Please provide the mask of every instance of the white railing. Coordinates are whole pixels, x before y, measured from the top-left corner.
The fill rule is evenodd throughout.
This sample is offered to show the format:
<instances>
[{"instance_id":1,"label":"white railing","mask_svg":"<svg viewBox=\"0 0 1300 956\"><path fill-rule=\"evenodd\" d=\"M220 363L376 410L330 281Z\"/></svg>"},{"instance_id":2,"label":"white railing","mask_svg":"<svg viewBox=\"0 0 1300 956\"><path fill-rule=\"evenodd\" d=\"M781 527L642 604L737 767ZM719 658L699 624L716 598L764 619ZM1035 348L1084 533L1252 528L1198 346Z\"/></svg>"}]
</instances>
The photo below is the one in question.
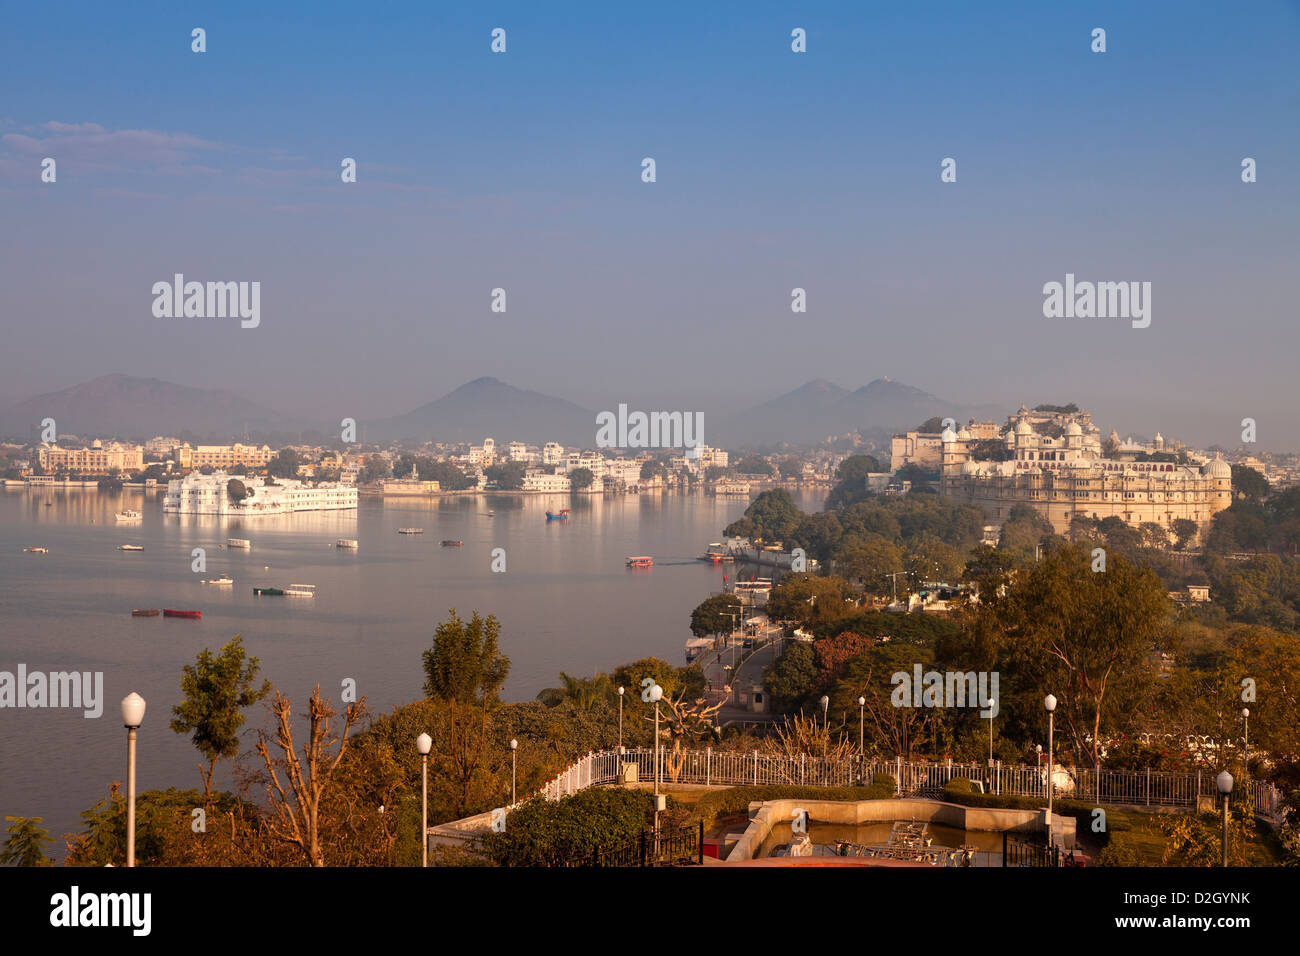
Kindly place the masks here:
<instances>
[{"instance_id":1,"label":"white railing","mask_svg":"<svg viewBox=\"0 0 1300 956\"><path fill-rule=\"evenodd\" d=\"M716 786L775 785L842 787L872 784L881 773L895 779L897 795L940 795L946 782L958 777L978 781L987 794L1048 798L1045 766L975 763L967 764L868 759L829 759L808 755L765 754L756 752L706 750L660 751L661 779L664 783ZM1053 774L1054 798L1083 800L1097 804L1195 808L1200 797L1218 797L1213 777L1209 772L1178 772L1067 768L1058 767ZM655 755L653 748L626 749L621 758L615 750L588 753L536 791L546 800L557 800L595 785L621 781L619 763L638 765L638 780L648 783L654 779ZM1248 781L1255 813L1275 822L1280 816L1280 792L1266 781Z\"/></svg>"}]
</instances>

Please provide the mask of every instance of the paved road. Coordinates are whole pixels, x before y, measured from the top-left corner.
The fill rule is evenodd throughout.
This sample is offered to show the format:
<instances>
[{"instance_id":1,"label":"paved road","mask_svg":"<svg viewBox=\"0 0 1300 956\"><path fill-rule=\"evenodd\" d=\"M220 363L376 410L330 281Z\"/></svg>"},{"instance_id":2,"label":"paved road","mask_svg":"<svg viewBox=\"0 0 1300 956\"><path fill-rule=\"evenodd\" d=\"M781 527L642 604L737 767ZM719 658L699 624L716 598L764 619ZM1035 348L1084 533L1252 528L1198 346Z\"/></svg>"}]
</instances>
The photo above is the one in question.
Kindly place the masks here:
<instances>
[{"instance_id":1,"label":"paved road","mask_svg":"<svg viewBox=\"0 0 1300 956\"><path fill-rule=\"evenodd\" d=\"M748 706L748 698L755 684L761 683L763 672L776 659L778 646L783 645L780 626L771 625L761 631L755 639L757 647L752 651L743 647L743 638L735 637L729 646L724 638L719 639L717 648L709 650L697 658L707 681L711 681L711 690L706 690L706 698L712 703L728 697L728 703L718 712L717 719L722 725L734 720L763 721L773 719L767 715L753 713ZM738 703L740 695L744 695L746 703L743 707ZM732 673L733 661L739 662L733 678ZM729 685L732 692L729 696L725 690Z\"/></svg>"}]
</instances>

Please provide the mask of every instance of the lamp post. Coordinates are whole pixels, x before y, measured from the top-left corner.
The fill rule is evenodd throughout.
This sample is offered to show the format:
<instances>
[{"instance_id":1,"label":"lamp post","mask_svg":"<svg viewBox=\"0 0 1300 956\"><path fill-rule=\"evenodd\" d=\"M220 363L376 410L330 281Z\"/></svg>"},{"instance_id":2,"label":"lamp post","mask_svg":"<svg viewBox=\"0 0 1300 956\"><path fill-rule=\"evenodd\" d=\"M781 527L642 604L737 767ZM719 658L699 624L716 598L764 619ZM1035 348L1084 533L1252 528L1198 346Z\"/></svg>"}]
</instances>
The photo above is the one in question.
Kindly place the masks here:
<instances>
[{"instance_id":1,"label":"lamp post","mask_svg":"<svg viewBox=\"0 0 1300 956\"><path fill-rule=\"evenodd\" d=\"M518 743L517 739L510 739L510 745L512 757L512 790L511 805L513 806L516 801L516 758Z\"/></svg>"},{"instance_id":2,"label":"lamp post","mask_svg":"<svg viewBox=\"0 0 1300 956\"><path fill-rule=\"evenodd\" d=\"M618 751L621 759L623 751L623 701L625 689L622 685L617 688L619 709Z\"/></svg>"},{"instance_id":3,"label":"lamp post","mask_svg":"<svg viewBox=\"0 0 1300 956\"><path fill-rule=\"evenodd\" d=\"M1233 776L1225 769L1216 778L1217 787L1222 796L1222 866L1228 867L1228 841L1229 819L1229 796L1233 786Z\"/></svg>"},{"instance_id":4,"label":"lamp post","mask_svg":"<svg viewBox=\"0 0 1300 956\"><path fill-rule=\"evenodd\" d=\"M427 835L427 763L432 744L432 738L426 733L421 733L416 739L417 750L420 754L422 759L422 827L421 831L422 847L422 867L427 867L428 848Z\"/></svg>"},{"instance_id":5,"label":"lamp post","mask_svg":"<svg viewBox=\"0 0 1300 956\"><path fill-rule=\"evenodd\" d=\"M819 701L823 711L824 736L823 739L823 757L825 758L827 754L828 739L829 735L828 728L828 709L830 701L828 695L823 695Z\"/></svg>"},{"instance_id":6,"label":"lamp post","mask_svg":"<svg viewBox=\"0 0 1300 956\"><path fill-rule=\"evenodd\" d=\"M994 710L996 707L996 700L989 700L989 768L993 767L994 763L993 748L993 732Z\"/></svg>"},{"instance_id":7,"label":"lamp post","mask_svg":"<svg viewBox=\"0 0 1300 956\"><path fill-rule=\"evenodd\" d=\"M124 725L128 732L128 786L126 867L135 867L135 806L136 784L136 750L137 732L142 723L146 708L146 701L137 693L133 692L121 701L121 713Z\"/></svg>"},{"instance_id":8,"label":"lamp post","mask_svg":"<svg viewBox=\"0 0 1300 956\"><path fill-rule=\"evenodd\" d=\"M1243 708L1241 713L1243 718L1244 728L1244 747L1243 774L1248 777L1249 769L1248 761L1249 759L1249 747L1248 720L1250 713L1248 708Z\"/></svg>"},{"instance_id":9,"label":"lamp post","mask_svg":"<svg viewBox=\"0 0 1300 956\"><path fill-rule=\"evenodd\" d=\"M858 702L860 710L859 745L859 760L860 768L859 777L861 782L865 779L864 768L865 759L864 738L864 719L865 697L860 695Z\"/></svg>"},{"instance_id":10,"label":"lamp post","mask_svg":"<svg viewBox=\"0 0 1300 956\"><path fill-rule=\"evenodd\" d=\"M1053 773L1054 767L1054 711L1057 704L1057 699L1049 693L1044 700L1044 705L1049 717L1049 739L1047 777L1047 787L1049 800L1048 815L1048 836L1049 850L1052 845L1052 816L1054 789Z\"/></svg>"},{"instance_id":11,"label":"lamp post","mask_svg":"<svg viewBox=\"0 0 1300 956\"><path fill-rule=\"evenodd\" d=\"M662 687L656 683L651 686L649 693L650 699L654 704L655 708L654 732L655 754L655 775L654 788L655 810L654 824L655 840L655 859L658 860L659 819L660 803L659 787L660 783L660 747L659 724L659 702L663 695Z\"/></svg>"}]
</instances>

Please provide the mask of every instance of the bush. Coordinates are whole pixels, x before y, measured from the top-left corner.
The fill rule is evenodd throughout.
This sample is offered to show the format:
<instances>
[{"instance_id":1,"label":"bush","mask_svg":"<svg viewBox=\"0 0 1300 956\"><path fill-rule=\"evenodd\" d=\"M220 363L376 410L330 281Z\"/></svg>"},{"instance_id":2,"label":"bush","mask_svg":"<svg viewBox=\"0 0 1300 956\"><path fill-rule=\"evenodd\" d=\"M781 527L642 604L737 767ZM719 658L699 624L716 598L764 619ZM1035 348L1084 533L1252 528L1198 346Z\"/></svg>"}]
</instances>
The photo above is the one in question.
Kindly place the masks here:
<instances>
[{"instance_id":1,"label":"bush","mask_svg":"<svg viewBox=\"0 0 1300 956\"><path fill-rule=\"evenodd\" d=\"M603 788L593 788L555 802L534 798L508 815L504 832L490 832L483 837L483 849L491 859L502 866L548 866L589 859L596 849L622 846L634 840L653 820L654 807L652 794L644 791Z\"/></svg>"}]
</instances>

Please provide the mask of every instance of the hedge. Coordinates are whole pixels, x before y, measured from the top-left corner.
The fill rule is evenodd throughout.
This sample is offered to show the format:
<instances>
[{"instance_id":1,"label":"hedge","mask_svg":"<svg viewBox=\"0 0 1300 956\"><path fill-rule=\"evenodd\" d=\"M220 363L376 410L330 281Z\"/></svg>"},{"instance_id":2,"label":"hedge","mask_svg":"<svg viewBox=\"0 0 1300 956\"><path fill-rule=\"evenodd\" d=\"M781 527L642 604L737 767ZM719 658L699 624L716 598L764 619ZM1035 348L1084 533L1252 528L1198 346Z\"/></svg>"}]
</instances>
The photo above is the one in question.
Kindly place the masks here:
<instances>
[{"instance_id":1,"label":"hedge","mask_svg":"<svg viewBox=\"0 0 1300 956\"><path fill-rule=\"evenodd\" d=\"M690 807L691 822L702 820L707 830L712 827L718 819L747 814L750 803L789 799L849 802L863 800L890 799L895 796L896 785L893 776L878 774L873 785L865 787L819 787L776 785L734 787L707 793Z\"/></svg>"}]
</instances>

